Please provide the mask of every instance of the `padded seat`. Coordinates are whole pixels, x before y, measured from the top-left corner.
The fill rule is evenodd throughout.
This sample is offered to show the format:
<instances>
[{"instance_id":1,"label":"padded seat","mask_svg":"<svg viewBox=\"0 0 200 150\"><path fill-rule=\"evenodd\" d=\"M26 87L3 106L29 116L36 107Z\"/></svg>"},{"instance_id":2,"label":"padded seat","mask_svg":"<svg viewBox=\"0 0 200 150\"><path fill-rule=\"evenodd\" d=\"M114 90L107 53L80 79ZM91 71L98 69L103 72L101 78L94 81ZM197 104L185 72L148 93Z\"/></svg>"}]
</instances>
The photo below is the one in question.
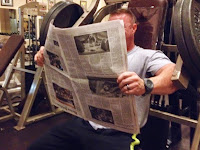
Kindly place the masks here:
<instances>
[{"instance_id":1,"label":"padded seat","mask_svg":"<svg viewBox=\"0 0 200 150\"><path fill-rule=\"evenodd\" d=\"M21 46L24 42L24 40L22 36L20 35L12 35L8 40L5 45L4 44L0 52L0 76L2 76L2 75L5 71L7 67L11 61L14 57L17 52L20 48Z\"/></svg>"},{"instance_id":2,"label":"padded seat","mask_svg":"<svg viewBox=\"0 0 200 150\"><path fill-rule=\"evenodd\" d=\"M135 34L135 44L144 48L151 49L160 49L160 43L158 43L162 41L162 36L164 28L165 18L167 10L168 2L167 0L132 0L129 2L128 9L130 9L136 17L138 22L138 28Z\"/></svg>"}]
</instances>

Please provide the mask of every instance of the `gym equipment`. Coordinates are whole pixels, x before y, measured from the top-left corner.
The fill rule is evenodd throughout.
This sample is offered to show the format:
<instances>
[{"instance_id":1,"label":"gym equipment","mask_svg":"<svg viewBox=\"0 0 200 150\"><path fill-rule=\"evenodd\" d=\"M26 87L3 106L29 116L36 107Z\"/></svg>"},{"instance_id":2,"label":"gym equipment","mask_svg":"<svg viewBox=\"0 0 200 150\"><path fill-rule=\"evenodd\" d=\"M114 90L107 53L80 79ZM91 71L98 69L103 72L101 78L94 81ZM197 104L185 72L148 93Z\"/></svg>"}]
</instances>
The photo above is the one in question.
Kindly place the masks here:
<instances>
[{"instance_id":1,"label":"gym equipment","mask_svg":"<svg viewBox=\"0 0 200 150\"><path fill-rule=\"evenodd\" d=\"M175 4L173 12L172 23L172 29L175 39L176 45L168 45L162 44L162 48L167 48L169 52L170 50L174 52L179 52L179 55L176 61L176 67L172 77L172 81L183 90L184 88L186 92L192 96L188 97L193 104L197 104L190 109L196 110L198 106L200 96L197 90L199 79L199 59L198 30L199 27L198 22L198 14L200 6L198 1L194 0L178 0ZM200 123L195 119L199 119L195 117L193 119L186 117L178 115L171 114L167 112L163 112L155 109L150 109L150 115L154 116L180 124L184 124L195 129L196 127L195 135L196 137L194 137L191 149L193 150L197 150L199 141L200 138L195 138L197 137L197 133L199 129L198 124ZM199 112L197 112L197 117L198 117ZM193 82L193 84L190 83Z\"/></svg>"},{"instance_id":2,"label":"gym equipment","mask_svg":"<svg viewBox=\"0 0 200 150\"><path fill-rule=\"evenodd\" d=\"M39 19L39 17L41 18L45 16L47 12L47 8L46 4L37 2L31 2L24 5L20 6L18 10L19 14L19 34L23 36L26 42L25 44L26 50L25 52L27 57L25 58L28 58L29 64L34 66L35 64L34 60L34 56L36 52L39 48L38 40L39 28L39 23L37 23ZM24 20L26 19L27 24L24 24ZM27 25L27 30L26 28Z\"/></svg>"},{"instance_id":3,"label":"gym equipment","mask_svg":"<svg viewBox=\"0 0 200 150\"><path fill-rule=\"evenodd\" d=\"M180 0L176 2L173 19L174 27L175 40L180 54L182 59L183 59L184 65L187 70L191 76L197 79L200 79L200 56L199 35L199 30L200 30L198 21L200 17L199 13L200 11L200 2L196 0Z\"/></svg>"},{"instance_id":4,"label":"gym equipment","mask_svg":"<svg viewBox=\"0 0 200 150\"><path fill-rule=\"evenodd\" d=\"M13 118L16 116L11 100L7 90L9 82L12 77L18 58L19 52L20 54L20 49L23 49L23 45L24 41L23 37L19 35L12 35L4 45L0 51L0 61L1 59L0 68L0 76L2 76L6 69L9 65L12 59L14 58L13 62L11 66L4 82L2 86L0 86L0 106L1 106L4 99L3 100L3 95L5 94L8 106L9 106L9 110L5 105L5 107L1 107L0 109L5 111L9 113L10 114L0 117L0 121L5 121L9 119Z\"/></svg>"},{"instance_id":5,"label":"gym equipment","mask_svg":"<svg viewBox=\"0 0 200 150\"><path fill-rule=\"evenodd\" d=\"M177 25L174 26L174 32L177 37L175 37L177 46L168 45L164 45L162 42L163 29L164 23L162 18L166 15L166 1L162 1L165 3L160 3L157 1L152 1L152 4L149 0L144 0L142 4L138 5L141 0L132 0L128 3L132 4L133 8L131 8L141 23L141 27L147 27L146 30L153 26L149 26L141 21L151 20L155 14L160 16L161 20L157 20L159 21L156 28L151 29L152 32L147 32L146 36L140 37L141 39L140 43L156 48L163 48L177 50L177 47L180 54L177 60L176 67L172 78L175 83L179 84L182 88L186 89L190 86L189 82L190 80L190 76L196 78L194 79L198 81L200 77L199 74L199 60L199 49L198 45L199 19L199 2L196 0L178 0L175 6L175 11L173 19L173 23ZM42 44L44 44L46 38L45 35L48 30L48 25L51 19L54 19L54 25L61 27L68 27L70 23L71 18L67 19L69 22L66 21L64 25L61 24L61 14L66 15L65 11L62 12L62 9L67 11L67 7L73 7L69 10L73 11L80 8L80 14L77 15L77 21L72 22L74 23L73 27L90 23L92 23L93 19L93 14L96 9L91 9L97 7L97 1L93 1L89 10L81 15L81 8L78 6L67 1L68 2L61 2L55 5L45 19L43 28L41 30L42 35L40 39ZM160 111L160 110L151 109L150 115L158 117L167 120L187 125L196 129L195 135L198 135L199 130L199 126L197 120L191 119L184 117ZM128 2L126 1L121 1L107 0L105 4L110 4L113 6L106 6L105 9L101 9L94 17L94 22L99 22L104 16L110 12L115 9L120 8L121 4L117 4L118 2L121 3ZM37 76L41 76L42 72L42 68L39 67L37 71L38 72ZM193 141L197 143L193 145L198 146L199 137ZM192 92L196 94L198 98L198 93L194 87ZM158 3L161 4L161 8L159 12L157 7ZM150 37L152 41L149 43L145 43ZM23 127L23 121L17 126L19 127ZM70 12L68 17L71 17L72 12ZM35 92L36 88L30 89ZM142 9L146 6L149 9ZM153 19L152 23L156 22ZM187 71L184 70L184 66L185 67ZM189 76L187 72L190 72ZM27 114L30 112L26 112L26 116ZM136 6L139 7L141 8L136 8ZM68 3L68 5L63 3ZM156 33L156 36L153 34ZM38 82L35 84L38 85Z\"/></svg>"},{"instance_id":6,"label":"gym equipment","mask_svg":"<svg viewBox=\"0 0 200 150\"><path fill-rule=\"evenodd\" d=\"M45 87L45 89L47 89L46 84L46 82L44 74L43 67L38 67L35 73L33 82L32 83L28 94L22 111L21 116L18 122L16 127L15 125L15 129L19 130L24 129L27 124L49 117L62 112L59 108L57 109L56 110L55 106L50 103L51 109L52 111L48 113L36 115L37 116L29 117L29 115L31 110L39 87L42 80L43 79ZM96 0L91 3L91 7L87 10L90 10L82 14L83 17L80 17L76 22L74 25L74 26L78 26L82 24L86 24L91 21L91 17L96 10L99 0ZM71 4L70 0L65 2L59 2L66 7L62 8L66 11L67 10L67 6L69 7L69 10L71 10L71 6L73 7L75 5L68 5L64 5L64 3ZM48 18L52 16L51 15L47 15L47 17L45 20L49 20ZM55 5L55 7L52 7L53 11L54 10L56 6L59 7L60 5ZM60 11L63 13L59 13L59 15L62 14L62 16L64 12ZM61 16L54 16L59 18ZM71 18L73 16L67 16ZM45 29L45 31L48 31L48 29ZM48 22L43 22L44 24ZM57 20L55 17L54 20ZM84 17L84 16L88 16L88 17ZM68 25L67 23L64 25ZM44 27L47 25L43 25ZM47 95L49 98L48 94L47 92ZM41 31L44 33L46 32ZM89 19L87 18L89 17ZM47 26L46 28L48 28ZM50 11L51 13L51 10Z\"/></svg>"},{"instance_id":7,"label":"gym equipment","mask_svg":"<svg viewBox=\"0 0 200 150\"><path fill-rule=\"evenodd\" d=\"M141 39L140 41L136 41L138 45L144 44L142 45L145 46L149 46L145 48L151 48L158 49L162 48L171 49L176 52L178 46L179 54L184 55L180 53L182 53L186 54L187 50L185 53L179 45L183 44L181 42L177 42L177 46L175 45L167 45L162 43L163 41L164 19L166 15L167 2L169 2L165 0L163 1L151 1L143 0L143 2L140 1L142 0L133 0L129 2L129 8L132 9L140 23L141 28L147 27L145 28L147 29L151 28L153 29L149 32L144 33L145 31L140 30L141 32L135 35L139 37L135 38L137 39ZM197 124L197 120L192 119L188 119L188 118L176 115L171 114L166 112L163 112L159 110L151 109L150 113L151 115L171 121L187 125L195 128ZM107 5L96 13L95 13L93 21L94 23L99 22L108 14L114 10L119 8L123 5L121 4L128 1L117 1L117 2L107 0L106 3ZM180 82L179 84L184 88L186 89L188 87L189 83L189 79L185 78L184 82L182 82L182 78L180 79L180 76L175 78L177 74L182 76L186 76L182 68L178 65L181 59L178 57L176 69L174 75L174 82ZM194 68L192 69L197 72L196 76L200 75L199 74L198 69L197 71L195 64L194 66L190 62L188 69ZM152 24L152 26L146 26L150 24L145 24L145 21L150 21ZM187 66L188 61L183 59L182 64L186 65ZM159 19L156 23L157 23L155 26L155 16L156 14ZM179 27L179 30L174 30L178 32L183 32L183 28L182 31ZM188 0L186 1L193 3L192 7L194 7L194 2ZM150 39L151 39L149 43L146 42ZM177 23L177 20L172 22ZM87 17L83 15L82 15L81 17ZM189 8L192 5L188 5ZM158 9L158 6L160 6L160 9ZM141 34L146 36L140 36ZM190 64L193 66L191 68ZM194 88L195 94L196 92ZM177 18L180 19L181 17ZM144 8L146 7L147 9ZM173 17L176 18L178 17Z\"/></svg>"},{"instance_id":8,"label":"gym equipment","mask_svg":"<svg viewBox=\"0 0 200 150\"><path fill-rule=\"evenodd\" d=\"M80 5L74 3L70 1L66 2L61 1L57 3L49 10L49 11L44 18L43 22L41 26L40 39L40 45L44 45L45 43L46 38L48 30L49 25L52 19L54 19L54 20L53 24L57 27L64 28L68 27L72 27L74 24L80 17L83 13L83 10Z\"/></svg>"}]
</instances>

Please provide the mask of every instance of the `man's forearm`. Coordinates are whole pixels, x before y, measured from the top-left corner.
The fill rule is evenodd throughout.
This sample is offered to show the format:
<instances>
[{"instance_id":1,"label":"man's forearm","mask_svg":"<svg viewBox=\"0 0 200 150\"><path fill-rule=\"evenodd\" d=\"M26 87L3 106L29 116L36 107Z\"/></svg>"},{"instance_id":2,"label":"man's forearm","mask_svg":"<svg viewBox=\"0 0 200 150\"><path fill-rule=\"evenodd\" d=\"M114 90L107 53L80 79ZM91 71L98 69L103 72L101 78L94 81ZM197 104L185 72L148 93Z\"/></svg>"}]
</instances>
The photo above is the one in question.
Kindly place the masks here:
<instances>
[{"instance_id":1,"label":"man's forearm","mask_svg":"<svg viewBox=\"0 0 200 150\"><path fill-rule=\"evenodd\" d=\"M160 69L156 74L156 76L149 78L153 81L154 85L153 91L150 93L154 94L158 94L161 95L170 94L174 92L179 89L173 84L173 81L172 83L171 79L175 66L175 64L169 64L165 66Z\"/></svg>"}]
</instances>

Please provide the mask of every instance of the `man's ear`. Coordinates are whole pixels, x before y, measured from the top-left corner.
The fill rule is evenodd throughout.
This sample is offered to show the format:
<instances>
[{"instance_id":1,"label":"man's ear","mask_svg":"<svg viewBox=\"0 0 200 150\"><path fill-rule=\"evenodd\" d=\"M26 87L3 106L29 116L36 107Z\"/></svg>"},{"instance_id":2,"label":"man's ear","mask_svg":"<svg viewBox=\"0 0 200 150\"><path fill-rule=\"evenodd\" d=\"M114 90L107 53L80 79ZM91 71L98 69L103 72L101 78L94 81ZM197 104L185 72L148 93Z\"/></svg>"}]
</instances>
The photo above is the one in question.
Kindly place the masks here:
<instances>
[{"instance_id":1,"label":"man's ear","mask_svg":"<svg viewBox=\"0 0 200 150\"><path fill-rule=\"evenodd\" d=\"M137 29L137 24L135 22L133 25L133 31L134 35Z\"/></svg>"}]
</instances>

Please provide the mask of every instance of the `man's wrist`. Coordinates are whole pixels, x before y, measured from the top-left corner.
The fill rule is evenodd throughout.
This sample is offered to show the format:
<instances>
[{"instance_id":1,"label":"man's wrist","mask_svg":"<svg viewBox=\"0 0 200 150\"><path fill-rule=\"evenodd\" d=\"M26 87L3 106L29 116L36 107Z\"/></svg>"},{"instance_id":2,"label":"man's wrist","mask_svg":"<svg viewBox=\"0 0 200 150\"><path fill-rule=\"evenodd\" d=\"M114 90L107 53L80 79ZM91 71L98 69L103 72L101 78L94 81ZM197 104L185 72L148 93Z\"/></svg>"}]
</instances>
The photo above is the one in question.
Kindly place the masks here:
<instances>
[{"instance_id":1,"label":"man's wrist","mask_svg":"<svg viewBox=\"0 0 200 150\"><path fill-rule=\"evenodd\" d=\"M151 93L154 87L154 85L152 81L148 78L144 78L143 81L144 81L145 93L141 96L144 96Z\"/></svg>"}]
</instances>

